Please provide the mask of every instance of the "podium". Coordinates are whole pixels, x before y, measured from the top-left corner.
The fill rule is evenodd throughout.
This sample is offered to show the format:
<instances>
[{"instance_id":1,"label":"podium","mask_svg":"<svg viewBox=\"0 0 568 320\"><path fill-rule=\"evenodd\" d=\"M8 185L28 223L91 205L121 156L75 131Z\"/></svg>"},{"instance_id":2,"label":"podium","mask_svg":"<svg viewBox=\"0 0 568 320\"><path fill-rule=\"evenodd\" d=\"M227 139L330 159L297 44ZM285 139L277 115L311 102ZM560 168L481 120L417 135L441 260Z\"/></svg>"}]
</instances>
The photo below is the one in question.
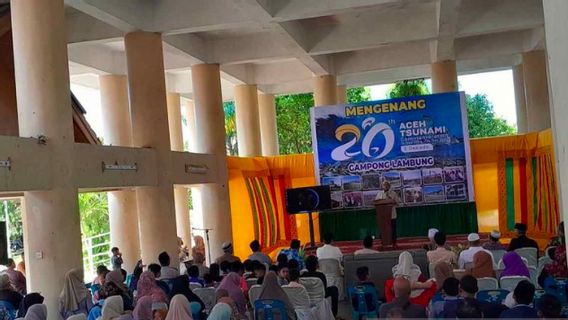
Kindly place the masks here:
<instances>
[{"instance_id":1,"label":"podium","mask_svg":"<svg viewBox=\"0 0 568 320\"><path fill-rule=\"evenodd\" d=\"M382 200L375 200L374 203L376 214L376 218L379 231L380 229L382 245L387 246L393 245L392 236L392 232L391 219L393 207L396 206L396 202L390 199L386 199Z\"/></svg>"}]
</instances>

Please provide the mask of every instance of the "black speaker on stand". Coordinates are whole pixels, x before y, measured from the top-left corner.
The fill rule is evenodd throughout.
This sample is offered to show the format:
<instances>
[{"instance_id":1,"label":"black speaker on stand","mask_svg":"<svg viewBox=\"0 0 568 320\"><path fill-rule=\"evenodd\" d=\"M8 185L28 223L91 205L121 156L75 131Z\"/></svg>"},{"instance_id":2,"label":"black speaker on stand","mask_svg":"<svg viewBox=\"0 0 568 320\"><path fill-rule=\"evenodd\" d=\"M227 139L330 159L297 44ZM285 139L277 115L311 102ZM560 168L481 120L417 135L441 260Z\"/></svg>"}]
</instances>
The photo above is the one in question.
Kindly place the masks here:
<instances>
[{"instance_id":1,"label":"black speaker on stand","mask_svg":"<svg viewBox=\"0 0 568 320\"><path fill-rule=\"evenodd\" d=\"M327 185L323 186L318 186L288 189L286 191L286 209L289 214L307 213L309 220L309 227L311 247L315 247L314 232L313 220L312 213L318 211L331 209L331 195L330 186Z\"/></svg>"}]
</instances>

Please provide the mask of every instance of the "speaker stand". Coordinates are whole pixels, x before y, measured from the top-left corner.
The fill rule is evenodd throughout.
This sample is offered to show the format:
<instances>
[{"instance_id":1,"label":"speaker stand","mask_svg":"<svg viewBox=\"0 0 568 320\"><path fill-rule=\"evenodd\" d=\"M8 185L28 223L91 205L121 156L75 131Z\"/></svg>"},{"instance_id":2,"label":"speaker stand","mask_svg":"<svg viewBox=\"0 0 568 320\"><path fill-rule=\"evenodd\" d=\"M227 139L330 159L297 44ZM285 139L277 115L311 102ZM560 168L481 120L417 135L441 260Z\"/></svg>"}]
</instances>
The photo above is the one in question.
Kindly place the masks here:
<instances>
[{"instance_id":1,"label":"speaker stand","mask_svg":"<svg viewBox=\"0 0 568 320\"><path fill-rule=\"evenodd\" d=\"M310 242L311 242L310 244L312 248L316 248L315 244L314 235L314 226L313 222L312 211L308 211L309 224Z\"/></svg>"}]
</instances>

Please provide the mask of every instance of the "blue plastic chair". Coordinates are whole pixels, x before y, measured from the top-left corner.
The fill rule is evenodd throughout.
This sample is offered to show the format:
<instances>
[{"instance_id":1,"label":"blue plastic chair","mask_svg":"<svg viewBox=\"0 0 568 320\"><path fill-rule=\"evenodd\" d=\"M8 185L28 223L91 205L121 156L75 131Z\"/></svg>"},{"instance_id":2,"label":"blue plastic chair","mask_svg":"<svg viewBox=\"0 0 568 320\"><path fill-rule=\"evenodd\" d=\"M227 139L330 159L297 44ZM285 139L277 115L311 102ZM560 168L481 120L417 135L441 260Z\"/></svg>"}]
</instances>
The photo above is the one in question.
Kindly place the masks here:
<instances>
[{"instance_id":1,"label":"blue plastic chair","mask_svg":"<svg viewBox=\"0 0 568 320\"><path fill-rule=\"evenodd\" d=\"M16 310L13 305L9 302L4 300L0 300L0 310L4 311L9 317L12 320L16 318Z\"/></svg>"},{"instance_id":2,"label":"blue plastic chair","mask_svg":"<svg viewBox=\"0 0 568 320\"><path fill-rule=\"evenodd\" d=\"M563 278L559 278L547 277L544 282L544 290L547 294L551 294L558 298L562 305L567 305L568 301L566 290L568 285L568 279Z\"/></svg>"},{"instance_id":3,"label":"blue plastic chair","mask_svg":"<svg viewBox=\"0 0 568 320\"><path fill-rule=\"evenodd\" d=\"M200 315L201 309L201 305L197 302L190 302L189 304L190 310L192 314L192 318L195 320L199 320L201 319Z\"/></svg>"},{"instance_id":4,"label":"blue plastic chair","mask_svg":"<svg viewBox=\"0 0 568 320\"><path fill-rule=\"evenodd\" d=\"M274 320L275 316L274 311L276 310L277 314L279 314L281 320L288 320L285 305L283 301L271 299L257 299L254 304L254 310L255 320Z\"/></svg>"},{"instance_id":5,"label":"blue plastic chair","mask_svg":"<svg viewBox=\"0 0 568 320\"><path fill-rule=\"evenodd\" d=\"M379 306L377 293L375 288L371 286L365 285L361 285L348 288L349 298L352 303L352 319L357 320L364 316L367 318L377 318Z\"/></svg>"},{"instance_id":6,"label":"blue plastic chair","mask_svg":"<svg viewBox=\"0 0 568 320\"><path fill-rule=\"evenodd\" d=\"M482 290L477 293L476 298L479 301L484 302L501 304L505 299L509 293L509 291L508 290L500 289L497 289L493 290Z\"/></svg>"},{"instance_id":7,"label":"blue plastic chair","mask_svg":"<svg viewBox=\"0 0 568 320\"><path fill-rule=\"evenodd\" d=\"M91 292L91 295L94 296L96 292L98 292L100 289L101 285L99 284L92 284L89 288Z\"/></svg>"},{"instance_id":8,"label":"blue plastic chair","mask_svg":"<svg viewBox=\"0 0 568 320\"><path fill-rule=\"evenodd\" d=\"M127 274L125 281L126 287L129 288L131 284L133 278L133 274Z\"/></svg>"}]
</instances>

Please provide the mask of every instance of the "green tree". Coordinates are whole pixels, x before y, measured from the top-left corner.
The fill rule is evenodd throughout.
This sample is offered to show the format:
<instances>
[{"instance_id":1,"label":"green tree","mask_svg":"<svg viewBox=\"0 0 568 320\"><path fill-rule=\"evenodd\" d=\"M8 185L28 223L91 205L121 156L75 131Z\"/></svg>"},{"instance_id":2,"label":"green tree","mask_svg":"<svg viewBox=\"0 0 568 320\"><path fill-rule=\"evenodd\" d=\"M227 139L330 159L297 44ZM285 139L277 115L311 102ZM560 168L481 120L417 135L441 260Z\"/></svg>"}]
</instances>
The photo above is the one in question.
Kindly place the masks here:
<instances>
[{"instance_id":1,"label":"green tree","mask_svg":"<svg viewBox=\"0 0 568 320\"><path fill-rule=\"evenodd\" d=\"M425 95L429 94L428 88L424 79L414 79L412 80L407 80L399 81L392 85L392 86L387 93L387 96L392 99L397 98L408 97L412 96Z\"/></svg>"},{"instance_id":2,"label":"green tree","mask_svg":"<svg viewBox=\"0 0 568 320\"><path fill-rule=\"evenodd\" d=\"M238 148L236 130L236 126L235 105L233 101L223 103L224 114L225 124L225 134L226 132L225 141L228 156L229 155L234 156L238 155Z\"/></svg>"},{"instance_id":3,"label":"green tree","mask_svg":"<svg viewBox=\"0 0 568 320\"><path fill-rule=\"evenodd\" d=\"M356 103L368 101L370 100L370 90L366 87L357 87L353 88L348 88L347 91L347 99L348 103Z\"/></svg>"},{"instance_id":4,"label":"green tree","mask_svg":"<svg viewBox=\"0 0 568 320\"><path fill-rule=\"evenodd\" d=\"M81 218L81 230L84 237L91 237L110 232L107 195L105 192L96 192L91 193L80 193L78 198L79 200L79 207Z\"/></svg>"},{"instance_id":5,"label":"green tree","mask_svg":"<svg viewBox=\"0 0 568 320\"><path fill-rule=\"evenodd\" d=\"M516 129L510 125L503 119L495 115L493 104L488 100L486 95L482 94L477 94L473 96L466 95L466 101L468 120L469 137L474 138L489 137L507 135L516 134Z\"/></svg>"}]
</instances>

